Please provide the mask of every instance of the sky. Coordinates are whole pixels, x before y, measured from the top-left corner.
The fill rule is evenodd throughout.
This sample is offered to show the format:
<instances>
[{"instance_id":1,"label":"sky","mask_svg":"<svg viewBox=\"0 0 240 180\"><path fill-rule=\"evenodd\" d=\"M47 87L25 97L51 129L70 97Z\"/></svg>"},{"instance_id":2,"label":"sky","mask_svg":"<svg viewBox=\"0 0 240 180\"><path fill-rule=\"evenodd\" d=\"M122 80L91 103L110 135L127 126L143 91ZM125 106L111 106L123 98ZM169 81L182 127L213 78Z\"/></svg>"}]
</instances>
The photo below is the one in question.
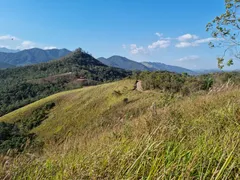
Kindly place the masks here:
<instances>
[{"instance_id":1,"label":"sky","mask_svg":"<svg viewBox=\"0 0 240 180\"><path fill-rule=\"evenodd\" d=\"M66 48L72 50L80 47L91 54L95 57L109 57L113 55L120 55L139 62L145 61L160 62L167 64L180 66L191 69L213 69L217 68L217 57L222 55L223 49L209 49L208 42L212 40L210 34L205 31L206 24L225 11L224 6L224 0L203 0L199 1L195 0L40 0L0 0L0 47L6 47L12 49L26 49L37 47L45 49L58 48ZM240 68L240 63L236 62L232 68Z\"/></svg>"}]
</instances>

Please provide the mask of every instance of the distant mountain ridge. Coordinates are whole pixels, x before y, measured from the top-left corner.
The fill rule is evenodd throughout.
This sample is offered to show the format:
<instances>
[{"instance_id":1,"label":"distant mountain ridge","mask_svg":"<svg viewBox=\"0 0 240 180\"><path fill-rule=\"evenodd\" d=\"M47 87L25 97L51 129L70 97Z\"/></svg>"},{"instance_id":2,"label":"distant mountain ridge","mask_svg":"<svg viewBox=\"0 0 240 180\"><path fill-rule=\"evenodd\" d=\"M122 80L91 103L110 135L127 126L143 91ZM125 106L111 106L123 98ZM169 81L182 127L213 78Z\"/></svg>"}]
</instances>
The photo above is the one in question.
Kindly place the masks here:
<instances>
[{"instance_id":1,"label":"distant mountain ridge","mask_svg":"<svg viewBox=\"0 0 240 180\"><path fill-rule=\"evenodd\" d=\"M187 73L191 75L193 75L197 73L193 71L182 67L177 66L167 65L163 63L157 62L142 62L143 66L144 65L153 71L166 71L178 73Z\"/></svg>"},{"instance_id":2,"label":"distant mountain ridge","mask_svg":"<svg viewBox=\"0 0 240 180\"><path fill-rule=\"evenodd\" d=\"M1 47L0 50L0 52L11 53L15 53L21 51L17 49L16 50L14 49L10 49L3 47Z\"/></svg>"},{"instance_id":3,"label":"distant mountain ridge","mask_svg":"<svg viewBox=\"0 0 240 180\"><path fill-rule=\"evenodd\" d=\"M0 62L7 63L11 65L17 66L21 66L35 64L41 63L60 58L67 55L71 53L72 52L66 49L57 49L45 50L37 48L32 48L34 49L29 49L13 53L0 52Z\"/></svg>"},{"instance_id":4,"label":"distant mountain ridge","mask_svg":"<svg viewBox=\"0 0 240 180\"><path fill-rule=\"evenodd\" d=\"M107 58L101 57L97 59L104 64L112 67L123 68L121 69L131 70L150 71L166 71L178 73L184 73L184 72L189 74L194 75L197 73L193 71L188 69L177 66L167 65L163 63L157 62L142 62L142 63L131 60L124 57L118 56L116 56L116 55L109 58Z\"/></svg>"},{"instance_id":5,"label":"distant mountain ridge","mask_svg":"<svg viewBox=\"0 0 240 180\"><path fill-rule=\"evenodd\" d=\"M102 57L97 59L104 64L109 66L114 67L120 68L128 70L139 70L143 71L146 70L150 70L149 68L142 64L138 62L128 59L127 58L115 55L116 56L112 56L109 58L104 58Z\"/></svg>"},{"instance_id":6,"label":"distant mountain ridge","mask_svg":"<svg viewBox=\"0 0 240 180\"><path fill-rule=\"evenodd\" d=\"M81 87L87 85L94 85L105 82L108 82L121 79L131 75L131 72L121 69L107 66L96 59L89 54L84 51L80 48L72 52L68 55L58 59L38 64L0 70L0 116L6 113L16 109L24 105L60 91L66 90L73 89L77 87Z\"/></svg>"}]
</instances>

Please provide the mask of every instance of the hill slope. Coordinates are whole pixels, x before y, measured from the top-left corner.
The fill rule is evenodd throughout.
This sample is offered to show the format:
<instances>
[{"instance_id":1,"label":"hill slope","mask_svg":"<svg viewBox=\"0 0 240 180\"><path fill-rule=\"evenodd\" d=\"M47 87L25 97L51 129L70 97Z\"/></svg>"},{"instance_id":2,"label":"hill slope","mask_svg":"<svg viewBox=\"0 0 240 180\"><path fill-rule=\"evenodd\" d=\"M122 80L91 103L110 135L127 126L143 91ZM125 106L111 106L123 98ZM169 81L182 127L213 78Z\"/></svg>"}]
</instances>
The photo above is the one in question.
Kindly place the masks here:
<instances>
[{"instance_id":1,"label":"hill slope","mask_svg":"<svg viewBox=\"0 0 240 180\"><path fill-rule=\"evenodd\" d=\"M183 98L169 94L156 91L139 92L132 90L134 81L130 80L117 82L60 93L41 100L1 117L0 121L15 123L28 117L35 111L48 103L55 103L55 107L48 111L45 119L41 124L29 131L36 134L37 142L42 141L44 150L39 154L35 151L30 153L17 156L14 160L8 157L8 166L1 165L0 175L14 179L26 177L33 179L47 179L52 178L75 179L139 179L143 177L150 179L170 179L174 178L195 179L212 179L222 178L231 179L238 179L240 167L239 163L240 157L239 139L240 135L239 117L240 111L238 106L240 97L239 89L231 89L211 95L201 95ZM7 160L0 156L3 163Z\"/></svg>"},{"instance_id":2,"label":"hill slope","mask_svg":"<svg viewBox=\"0 0 240 180\"><path fill-rule=\"evenodd\" d=\"M103 64L88 54L79 49L67 56L61 59L35 65L14 68L12 69L0 70L0 116L6 113L23 106L29 103L52 94L63 90L72 89L86 85L94 85L99 83L112 81L121 79L129 75L130 73L120 69L109 67Z\"/></svg>"},{"instance_id":3,"label":"hill slope","mask_svg":"<svg viewBox=\"0 0 240 180\"><path fill-rule=\"evenodd\" d=\"M7 63L1 62L0 63L0 69L12 68L16 66L12 65L11 65Z\"/></svg>"},{"instance_id":4,"label":"hill slope","mask_svg":"<svg viewBox=\"0 0 240 180\"><path fill-rule=\"evenodd\" d=\"M72 52L66 49L58 49L44 50L36 48L34 48L32 49L24 50L19 52L13 53L8 53L0 52L0 62L4 62L9 64L17 66L21 66L33 64L36 64L49 61L50 60L57 59L67 55L68 54Z\"/></svg>"},{"instance_id":5,"label":"hill slope","mask_svg":"<svg viewBox=\"0 0 240 180\"><path fill-rule=\"evenodd\" d=\"M151 70L147 68L147 67L142 64L132 60L130 60L124 57L118 56L113 56L109 58L106 58L108 59L102 57L97 59L104 64L108 65L108 66L120 68L128 70L139 70L143 71L146 70Z\"/></svg>"}]
</instances>

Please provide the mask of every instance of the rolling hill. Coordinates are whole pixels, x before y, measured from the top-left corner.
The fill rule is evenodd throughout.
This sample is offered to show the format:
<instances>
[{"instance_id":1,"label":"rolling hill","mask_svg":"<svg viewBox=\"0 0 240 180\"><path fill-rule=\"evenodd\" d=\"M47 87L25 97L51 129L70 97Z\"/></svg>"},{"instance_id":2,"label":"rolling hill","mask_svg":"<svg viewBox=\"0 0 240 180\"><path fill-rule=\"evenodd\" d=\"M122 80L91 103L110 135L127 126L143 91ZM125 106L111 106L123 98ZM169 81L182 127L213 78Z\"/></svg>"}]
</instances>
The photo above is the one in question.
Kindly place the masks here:
<instances>
[{"instance_id":1,"label":"rolling hill","mask_svg":"<svg viewBox=\"0 0 240 180\"><path fill-rule=\"evenodd\" d=\"M50 60L57 59L65 56L72 52L66 49L57 49L45 50L37 48L32 48L34 49L29 49L13 53L0 52L0 62L7 63L16 66L22 66L26 65L35 64L46 62Z\"/></svg>"},{"instance_id":2,"label":"rolling hill","mask_svg":"<svg viewBox=\"0 0 240 180\"><path fill-rule=\"evenodd\" d=\"M0 178L21 179L25 177L32 179L138 179L142 177L149 179L183 179L202 179L225 179L238 179L240 167L239 163L240 156L239 139L240 135L239 118L239 100L240 96L239 89L235 88L213 94L203 94L192 97L180 97L176 95L154 91L139 92L132 90L135 80L122 80L122 81L63 92L50 96L6 115L0 118L0 125L6 129L11 129L18 134L20 126L30 137L26 152L15 156L0 156ZM12 134L8 134L9 141L4 140L4 148L19 139L24 140L25 134L21 134L16 137ZM15 154L10 150L7 154Z\"/></svg>"},{"instance_id":3,"label":"rolling hill","mask_svg":"<svg viewBox=\"0 0 240 180\"><path fill-rule=\"evenodd\" d=\"M11 68L13 69L0 70L0 116L25 105L42 98L57 92L69 89L73 89L79 87L87 85L93 85L105 82L108 82L121 79L131 74L131 73L124 70L106 66L94 58L90 55L84 52L80 49L77 49L76 51L60 59L38 64L21 67Z\"/></svg>"}]
</instances>

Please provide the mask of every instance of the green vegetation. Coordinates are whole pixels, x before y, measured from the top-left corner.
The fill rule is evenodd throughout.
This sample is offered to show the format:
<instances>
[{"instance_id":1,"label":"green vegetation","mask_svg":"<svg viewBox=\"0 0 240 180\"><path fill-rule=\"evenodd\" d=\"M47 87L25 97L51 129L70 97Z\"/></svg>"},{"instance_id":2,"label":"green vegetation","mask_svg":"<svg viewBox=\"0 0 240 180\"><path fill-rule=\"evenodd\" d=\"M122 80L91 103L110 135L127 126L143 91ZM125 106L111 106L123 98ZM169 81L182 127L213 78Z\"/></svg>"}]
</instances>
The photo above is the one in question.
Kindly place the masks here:
<instances>
[{"instance_id":1,"label":"green vegetation","mask_svg":"<svg viewBox=\"0 0 240 180\"><path fill-rule=\"evenodd\" d=\"M9 151L10 150L16 150L17 152L22 151L27 147L25 146L30 146L32 147L37 145L34 141L35 137L36 138L35 134L29 132L33 129L38 126L46 119L49 112L55 105L54 103L49 103L33 111L31 115L22 119L20 119L17 121L13 123L0 122L0 153L5 153Z\"/></svg>"},{"instance_id":2,"label":"green vegetation","mask_svg":"<svg viewBox=\"0 0 240 180\"><path fill-rule=\"evenodd\" d=\"M240 59L239 43L240 43L239 39L240 21L238 12L239 10L240 5L240 1L238 0L225 0L225 13L222 14L218 16L211 22L207 24L206 29L206 30L211 32L212 37L218 41L213 41L208 44L212 48L217 48L221 47L226 49L225 50L222 57L217 58L218 62L218 66L221 70L225 65L230 66L233 65L233 59L229 59L226 64L224 64L225 58L226 55L227 57L227 52L229 52L231 57L233 57L237 59Z\"/></svg>"},{"instance_id":3,"label":"green vegetation","mask_svg":"<svg viewBox=\"0 0 240 180\"><path fill-rule=\"evenodd\" d=\"M0 70L0 116L19 108L25 105L60 91L72 89L81 87L87 85L95 85L104 82L108 82L121 79L131 74L130 73L120 69L108 67L104 65L95 59L90 55L84 52L80 49L77 49L75 52L59 60L55 60L47 63L15 68L12 69Z\"/></svg>"},{"instance_id":4,"label":"green vegetation","mask_svg":"<svg viewBox=\"0 0 240 180\"><path fill-rule=\"evenodd\" d=\"M190 95L196 93L207 91L213 87L215 87L223 85L227 83L229 84L227 85L240 85L240 73L238 72L227 72L208 74L197 76L189 76L189 75L185 73L181 74L166 72L161 72L157 71L159 72L146 72L134 73L133 78L142 80L142 83L143 89L148 90L159 90L163 92L174 93L178 93L185 96Z\"/></svg>"},{"instance_id":5,"label":"green vegetation","mask_svg":"<svg viewBox=\"0 0 240 180\"><path fill-rule=\"evenodd\" d=\"M36 139L45 143L40 155L37 150L29 154L23 153L14 158L6 156L0 156L2 163L0 173L2 178L19 179L29 178L36 179L159 179L239 179L240 169L240 149L239 145L240 133L240 113L239 102L240 94L237 86L226 86L227 89L222 89L210 94L207 90L202 93L189 96L182 96L180 92L172 93L160 91L156 88L141 92L133 90L135 80L122 80L122 81L63 92L46 98L17 110L0 118L0 122L15 123L27 117L34 111L49 102L55 102L56 106L49 112L45 121L29 132L36 134ZM213 82L212 88L222 86L221 81L226 82L224 74L212 74ZM160 73L160 76L179 78L174 75L166 75ZM208 78L207 85L212 82Z\"/></svg>"}]
</instances>

